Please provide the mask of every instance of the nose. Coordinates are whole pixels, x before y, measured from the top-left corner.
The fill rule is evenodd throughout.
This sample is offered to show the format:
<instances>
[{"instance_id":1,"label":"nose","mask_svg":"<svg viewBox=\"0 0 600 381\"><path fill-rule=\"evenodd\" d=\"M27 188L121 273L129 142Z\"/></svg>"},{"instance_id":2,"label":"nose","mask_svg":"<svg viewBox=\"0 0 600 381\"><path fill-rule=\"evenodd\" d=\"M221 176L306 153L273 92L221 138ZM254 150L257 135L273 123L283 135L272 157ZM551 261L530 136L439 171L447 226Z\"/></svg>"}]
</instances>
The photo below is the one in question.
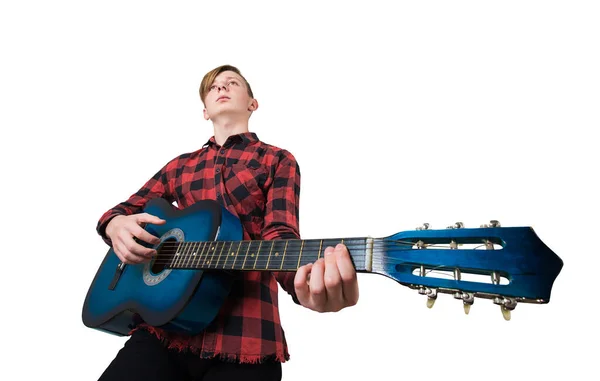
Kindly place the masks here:
<instances>
[{"instance_id":1,"label":"nose","mask_svg":"<svg viewBox=\"0 0 600 381\"><path fill-rule=\"evenodd\" d=\"M217 85L218 92L222 91L221 90L221 89L226 90L228 90L226 85L222 85L222 86Z\"/></svg>"}]
</instances>

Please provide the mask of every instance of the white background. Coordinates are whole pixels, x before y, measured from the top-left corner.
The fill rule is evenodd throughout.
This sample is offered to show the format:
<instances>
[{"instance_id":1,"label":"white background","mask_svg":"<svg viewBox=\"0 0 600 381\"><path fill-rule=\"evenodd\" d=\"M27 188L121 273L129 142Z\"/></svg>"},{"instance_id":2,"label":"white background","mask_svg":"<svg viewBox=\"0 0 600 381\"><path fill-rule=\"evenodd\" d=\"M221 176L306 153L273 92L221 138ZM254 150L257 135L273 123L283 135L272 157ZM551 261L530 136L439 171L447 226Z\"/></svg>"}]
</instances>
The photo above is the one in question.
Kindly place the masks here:
<instances>
[{"instance_id":1,"label":"white background","mask_svg":"<svg viewBox=\"0 0 600 381\"><path fill-rule=\"evenodd\" d=\"M160 166L179 153L198 149L213 133L211 124L203 119L197 90L203 74L222 63L238 66L251 83L260 106L249 126L263 141L286 148L296 155L302 171L301 232L303 238L385 236L429 222L436 229L461 221L471 228L496 218L505 226L530 226L566 262L546 306L519 305L507 323L491 300L478 300L467 317L458 301L444 294L430 311L423 296L379 275L361 275L359 305L336 314L318 314L293 304L285 294L279 299L292 359L284 365L284 380L369 379L505 380L513 377L595 379L599 335L596 295L598 256L598 143L600 75L598 7L594 1L451 1L371 2L212 2L212 6L150 1L50 2L22 1L0 5L1 116L3 271L0 285L3 360L0 372L2 380L57 379L96 380L126 340L83 327L80 314L86 291L107 249L94 230L100 214L138 189Z\"/></svg>"}]
</instances>

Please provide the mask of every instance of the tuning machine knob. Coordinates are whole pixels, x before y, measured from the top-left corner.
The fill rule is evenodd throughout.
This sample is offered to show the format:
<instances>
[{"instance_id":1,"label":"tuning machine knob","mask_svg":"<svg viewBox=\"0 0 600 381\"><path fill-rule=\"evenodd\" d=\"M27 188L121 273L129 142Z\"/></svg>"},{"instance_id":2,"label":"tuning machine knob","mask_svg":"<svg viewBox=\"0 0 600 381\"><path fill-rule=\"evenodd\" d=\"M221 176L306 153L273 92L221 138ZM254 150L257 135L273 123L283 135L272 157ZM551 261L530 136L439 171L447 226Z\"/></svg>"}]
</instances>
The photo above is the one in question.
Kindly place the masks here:
<instances>
[{"instance_id":1,"label":"tuning machine knob","mask_svg":"<svg viewBox=\"0 0 600 381\"><path fill-rule=\"evenodd\" d=\"M465 314L469 314L471 306L473 305L475 297L473 293L467 292L458 291L453 294L454 298L463 301L463 307ZM453 274L455 280L460 281L461 279L461 272L459 268L455 268Z\"/></svg>"},{"instance_id":2,"label":"tuning machine knob","mask_svg":"<svg viewBox=\"0 0 600 381\"><path fill-rule=\"evenodd\" d=\"M490 228L501 227L501 225L499 221L497 220L490 220L490 223L488 224L484 224L480 225L480 227L485 228Z\"/></svg>"},{"instance_id":3,"label":"tuning machine knob","mask_svg":"<svg viewBox=\"0 0 600 381\"><path fill-rule=\"evenodd\" d=\"M437 298L437 289L434 289L426 287L420 287L418 291L420 295L426 295L427 299L426 303L427 307L431 309L433 306Z\"/></svg>"},{"instance_id":4,"label":"tuning machine knob","mask_svg":"<svg viewBox=\"0 0 600 381\"><path fill-rule=\"evenodd\" d=\"M517 304L517 303L516 299L508 297L504 297L500 296L499 297L495 297L493 301L494 303L495 304L500 305L501 311L503 316L505 320L509 321L511 318L511 311L515 309Z\"/></svg>"},{"instance_id":5,"label":"tuning machine knob","mask_svg":"<svg viewBox=\"0 0 600 381\"><path fill-rule=\"evenodd\" d=\"M474 294L469 292L457 292L453 295L455 299L462 300L463 302L463 307L465 314L469 314L471 306L473 305L474 301Z\"/></svg>"},{"instance_id":6,"label":"tuning machine knob","mask_svg":"<svg viewBox=\"0 0 600 381\"><path fill-rule=\"evenodd\" d=\"M416 228L416 230L428 230L430 226L430 224L428 223L423 223L422 225Z\"/></svg>"},{"instance_id":7,"label":"tuning machine knob","mask_svg":"<svg viewBox=\"0 0 600 381\"><path fill-rule=\"evenodd\" d=\"M464 223L460 222L458 222L454 223L454 224L447 227L449 229L457 229L464 228Z\"/></svg>"}]
</instances>

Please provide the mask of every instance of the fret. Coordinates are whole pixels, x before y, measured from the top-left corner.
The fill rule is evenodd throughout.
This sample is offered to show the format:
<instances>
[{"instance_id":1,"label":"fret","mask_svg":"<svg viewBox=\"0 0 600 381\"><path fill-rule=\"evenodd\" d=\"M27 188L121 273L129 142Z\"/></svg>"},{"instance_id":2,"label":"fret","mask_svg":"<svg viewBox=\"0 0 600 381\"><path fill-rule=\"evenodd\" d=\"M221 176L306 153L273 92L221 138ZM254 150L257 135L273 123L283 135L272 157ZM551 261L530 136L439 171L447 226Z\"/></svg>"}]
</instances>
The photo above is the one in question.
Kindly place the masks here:
<instances>
[{"instance_id":1,"label":"fret","mask_svg":"<svg viewBox=\"0 0 600 381\"><path fill-rule=\"evenodd\" d=\"M233 261L235 259L233 258L235 255L235 251L233 248L236 242L237 241L231 241L229 248L225 254L226 254L224 262L222 268L225 269L229 260Z\"/></svg>"},{"instance_id":2,"label":"fret","mask_svg":"<svg viewBox=\"0 0 600 381\"><path fill-rule=\"evenodd\" d=\"M250 242L249 240L249 245L247 255L247 260L244 267L243 266L243 270L249 270L254 269L258 258L258 251L256 247L254 247L258 244L259 245L258 249L260 249L260 245L262 241L251 240Z\"/></svg>"},{"instance_id":3,"label":"fret","mask_svg":"<svg viewBox=\"0 0 600 381\"><path fill-rule=\"evenodd\" d=\"M198 268L198 264L200 263L201 258L200 258L204 249L205 242L196 242L192 251L192 261L190 265L191 268Z\"/></svg>"},{"instance_id":4,"label":"fret","mask_svg":"<svg viewBox=\"0 0 600 381\"><path fill-rule=\"evenodd\" d=\"M195 244L195 242L188 242L188 249L186 253L185 258L184 266L185 268L189 268L192 260L193 260L192 253L193 255Z\"/></svg>"},{"instance_id":5,"label":"fret","mask_svg":"<svg viewBox=\"0 0 600 381\"><path fill-rule=\"evenodd\" d=\"M211 250L212 251L210 260L209 260L207 264L207 268L215 268L217 267L218 259L219 259L221 254L224 247L225 242L223 241L216 241L213 246Z\"/></svg>"},{"instance_id":6,"label":"fret","mask_svg":"<svg viewBox=\"0 0 600 381\"><path fill-rule=\"evenodd\" d=\"M365 261L367 246L367 238L353 238L351 239L346 239L344 243L349 249L351 259L356 269L356 270L365 271Z\"/></svg>"},{"instance_id":7,"label":"fret","mask_svg":"<svg viewBox=\"0 0 600 381\"><path fill-rule=\"evenodd\" d=\"M324 240L307 240L305 244L301 253L298 258L297 269L307 264L316 262L320 256L321 249L326 241ZM319 251L315 250L316 244L319 241Z\"/></svg>"},{"instance_id":8,"label":"fret","mask_svg":"<svg viewBox=\"0 0 600 381\"><path fill-rule=\"evenodd\" d=\"M249 250L250 252L250 248L252 241L247 241L248 244L245 255L244 256L244 260L240 269L241 270L245 269L246 259L247 261Z\"/></svg>"},{"instance_id":9,"label":"fret","mask_svg":"<svg viewBox=\"0 0 600 381\"><path fill-rule=\"evenodd\" d=\"M179 243L178 242L174 242L173 253L169 253L169 255L172 255L169 268L174 268L175 266L176 261L177 257L176 255L179 245Z\"/></svg>"},{"instance_id":10,"label":"fret","mask_svg":"<svg viewBox=\"0 0 600 381\"><path fill-rule=\"evenodd\" d=\"M303 239L302 241L301 246L299 254L299 258L300 257L302 256L302 252L304 245L305 241Z\"/></svg>"},{"instance_id":11,"label":"fret","mask_svg":"<svg viewBox=\"0 0 600 381\"><path fill-rule=\"evenodd\" d=\"M218 241L216 242L215 243L215 247L213 251L213 253L210 257L210 261L208 263L208 267L212 266L212 268L217 268L217 264L219 263L219 258L220 258L224 248L225 248L225 241ZM219 246L221 246L220 250Z\"/></svg>"},{"instance_id":12,"label":"fret","mask_svg":"<svg viewBox=\"0 0 600 381\"><path fill-rule=\"evenodd\" d=\"M189 254L191 246L191 244L190 242L186 242L183 244L184 248L182 251L181 259L180 261L180 265L182 268L186 268L187 267L187 263L189 259Z\"/></svg>"},{"instance_id":13,"label":"fret","mask_svg":"<svg viewBox=\"0 0 600 381\"><path fill-rule=\"evenodd\" d=\"M263 241L259 241L259 248L257 250L254 260L253 269L256 269L256 265L260 254L260 249L262 245Z\"/></svg>"},{"instance_id":14,"label":"fret","mask_svg":"<svg viewBox=\"0 0 600 381\"><path fill-rule=\"evenodd\" d=\"M302 253L301 251L298 255L298 261L296 267L297 269L301 267L300 264L300 262L302 257Z\"/></svg>"},{"instance_id":15,"label":"fret","mask_svg":"<svg viewBox=\"0 0 600 381\"><path fill-rule=\"evenodd\" d=\"M181 267L182 262L183 254L185 251L185 243L183 242L179 242L177 248L175 256L175 267Z\"/></svg>"},{"instance_id":16,"label":"fret","mask_svg":"<svg viewBox=\"0 0 600 381\"><path fill-rule=\"evenodd\" d=\"M232 264L231 269L234 269L235 264L237 260L241 246L243 242L244 241L240 241Z\"/></svg>"},{"instance_id":17,"label":"fret","mask_svg":"<svg viewBox=\"0 0 600 381\"><path fill-rule=\"evenodd\" d=\"M197 260L195 261L194 266L196 268L201 268L206 262L205 258L204 261L202 257L204 254L205 250L207 250L207 245L209 248L212 242L210 241L206 241L202 244L202 248L198 256L197 255Z\"/></svg>"},{"instance_id":18,"label":"fret","mask_svg":"<svg viewBox=\"0 0 600 381\"><path fill-rule=\"evenodd\" d=\"M190 268L191 264L193 260L193 256L194 250L196 243L194 242L188 242L188 248L185 259L185 263L184 264L185 268Z\"/></svg>"},{"instance_id":19,"label":"fret","mask_svg":"<svg viewBox=\"0 0 600 381\"><path fill-rule=\"evenodd\" d=\"M229 256L230 249L233 243L231 240L231 242L226 242L225 245L227 245L227 243L229 243L229 247L228 249L224 249L223 252L222 257L223 255L223 264L221 265L220 266L218 262L217 264L219 268L225 269L225 267L227 260Z\"/></svg>"},{"instance_id":20,"label":"fret","mask_svg":"<svg viewBox=\"0 0 600 381\"><path fill-rule=\"evenodd\" d=\"M223 241L223 244L216 263L215 264L215 268L220 267L223 265L219 265L221 258L225 258L222 260L225 260L227 256L228 250L225 250L225 246L231 242L225 241Z\"/></svg>"},{"instance_id":21,"label":"fret","mask_svg":"<svg viewBox=\"0 0 600 381\"><path fill-rule=\"evenodd\" d=\"M179 242L175 242L174 245L171 262L171 267L175 268L177 265L178 254L177 254L179 250L180 244Z\"/></svg>"},{"instance_id":22,"label":"fret","mask_svg":"<svg viewBox=\"0 0 600 381\"><path fill-rule=\"evenodd\" d=\"M280 264L279 268L284 271L294 271L298 269L297 265L299 261L298 257L299 253L297 247L299 241L301 246L304 241L296 240L294 244L290 243L287 248L283 242L280 243L280 250L286 252L282 259L282 263Z\"/></svg>"},{"instance_id":23,"label":"fret","mask_svg":"<svg viewBox=\"0 0 600 381\"><path fill-rule=\"evenodd\" d=\"M190 259L190 254L192 250L192 243L188 242L185 243L186 248L183 255L183 257L182 264L184 268L188 267L188 263Z\"/></svg>"},{"instance_id":24,"label":"fret","mask_svg":"<svg viewBox=\"0 0 600 381\"><path fill-rule=\"evenodd\" d=\"M219 250L219 244L221 244L222 246L223 242L221 241L215 241L211 246L210 250L211 254L210 259L208 259L207 264L206 263L207 267L208 268L216 262L215 256Z\"/></svg>"},{"instance_id":25,"label":"fret","mask_svg":"<svg viewBox=\"0 0 600 381\"><path fill-rule=\"evenodd\" d=\"M319 248L317 253L308 249L307 252L304 256L298 258L298 268L303 266L307 264L316 262L318 259L322 258L320 254L324 254L324 250L328 247L334 247L339 243L341 243L341 241L337 239L323 239L319 241ZM315 245L317 240L311 240L307 243L312 246L311 244ZM317 254L316 256L313 254ZM310 253L310 255L307 254Z\"/></svg>"},{"instance_id":26,"label":"fret","mask_svg":"<svg viewBox=\"0 0 600 381\"><path fill-rule=\"evenodd\" d=\"M187 265L185 266L189 268L194 268L194 263L196 259L197 255L197 251L199 246L199 242L194 242L191 244L191 248Z\"/></svg>"},{"instance_id":27,"label":"fret","mask_svg":"<svg viewBox=\"0 0 600 381\"><path fill-rule=\"evenodd\" d=\"M183 264L185 249L186 251L187 246L185 242L181 242L179 246L179 248L177 252L176 266L179 268L181 268Z\"/></svg>"},{"instance_id":28,"label":"fret","mask_svg":"<svg viewBox=\"0 0 600 381\"><path fill-rule=\"evenodd\" d=\"M271 247L269 251L269 258L265 267L266 269L279 270L281 269L283 263L285 244L286 246L287 241L279 239L271 241L270 245Z\"/></svg>"},{"instance_id":29,"label":"fret","mask_svg":"<svg viewBox=\"0 0 600 381\"><path fill-rule=\"evenodd\" d=\"M282 256L281 255L281 260L279 268L279 270L282 270L283 268L284 261L286 253L284 249L284 252Z\"/></svg>"},{"instance_id":30,"label":"fret","mask_svg":"<svg viewBox=\"0 0 600 381\"><path fill-rule=\"evenodd\" d=\"M266 269L268 270L270 261L271 260L271 256L273 253L273 243L271 246L271 250L270 248L269 253L267 261L265 268Z\"/></svg>"}]
</instances>

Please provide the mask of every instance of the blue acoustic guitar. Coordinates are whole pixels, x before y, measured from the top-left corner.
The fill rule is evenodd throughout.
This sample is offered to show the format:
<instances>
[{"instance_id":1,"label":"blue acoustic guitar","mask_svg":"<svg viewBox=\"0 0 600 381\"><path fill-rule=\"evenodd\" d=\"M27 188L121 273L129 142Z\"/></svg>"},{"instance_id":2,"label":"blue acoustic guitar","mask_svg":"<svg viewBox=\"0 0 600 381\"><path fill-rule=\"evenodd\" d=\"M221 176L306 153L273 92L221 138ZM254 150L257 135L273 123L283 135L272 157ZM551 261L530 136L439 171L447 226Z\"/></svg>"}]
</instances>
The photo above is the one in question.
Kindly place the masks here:
<instances>
[{"instance_id":1,"label":"blue acoustic guitar","mask_svg":"<svg viewBox=\"0 0 600 381\"><path fill-rule=\"evenodd\" d=\"M165 200L158 198L147 203L144 211L166 220L166 224L144 226L147 231L160 238L161 242L154 246L158 253L148 264L130 265L121 263L113 250L109 249L90 286L83 305L82 318L85 326L123 337L141 321L173 331L195 334L200 332L212 321L230 291L235 271L292 271L319 258L326 247L342 243L347 246L357 272L379 274L390 278L427 296L427 305L431 308L439 293L450 294L463 302L466 314L476 298L490 299L499 306L507 320L518 302L542 304L549 302L553 283L563 267L563 261L540 240L531 227L500 227L496 220L479 228L465 228L461 222L442 230L433 230L426 226L381 238L364 237L335 239L244 240L240 220L214 201L204 200L180 211Z\"/></svg>"}]
</instances>

